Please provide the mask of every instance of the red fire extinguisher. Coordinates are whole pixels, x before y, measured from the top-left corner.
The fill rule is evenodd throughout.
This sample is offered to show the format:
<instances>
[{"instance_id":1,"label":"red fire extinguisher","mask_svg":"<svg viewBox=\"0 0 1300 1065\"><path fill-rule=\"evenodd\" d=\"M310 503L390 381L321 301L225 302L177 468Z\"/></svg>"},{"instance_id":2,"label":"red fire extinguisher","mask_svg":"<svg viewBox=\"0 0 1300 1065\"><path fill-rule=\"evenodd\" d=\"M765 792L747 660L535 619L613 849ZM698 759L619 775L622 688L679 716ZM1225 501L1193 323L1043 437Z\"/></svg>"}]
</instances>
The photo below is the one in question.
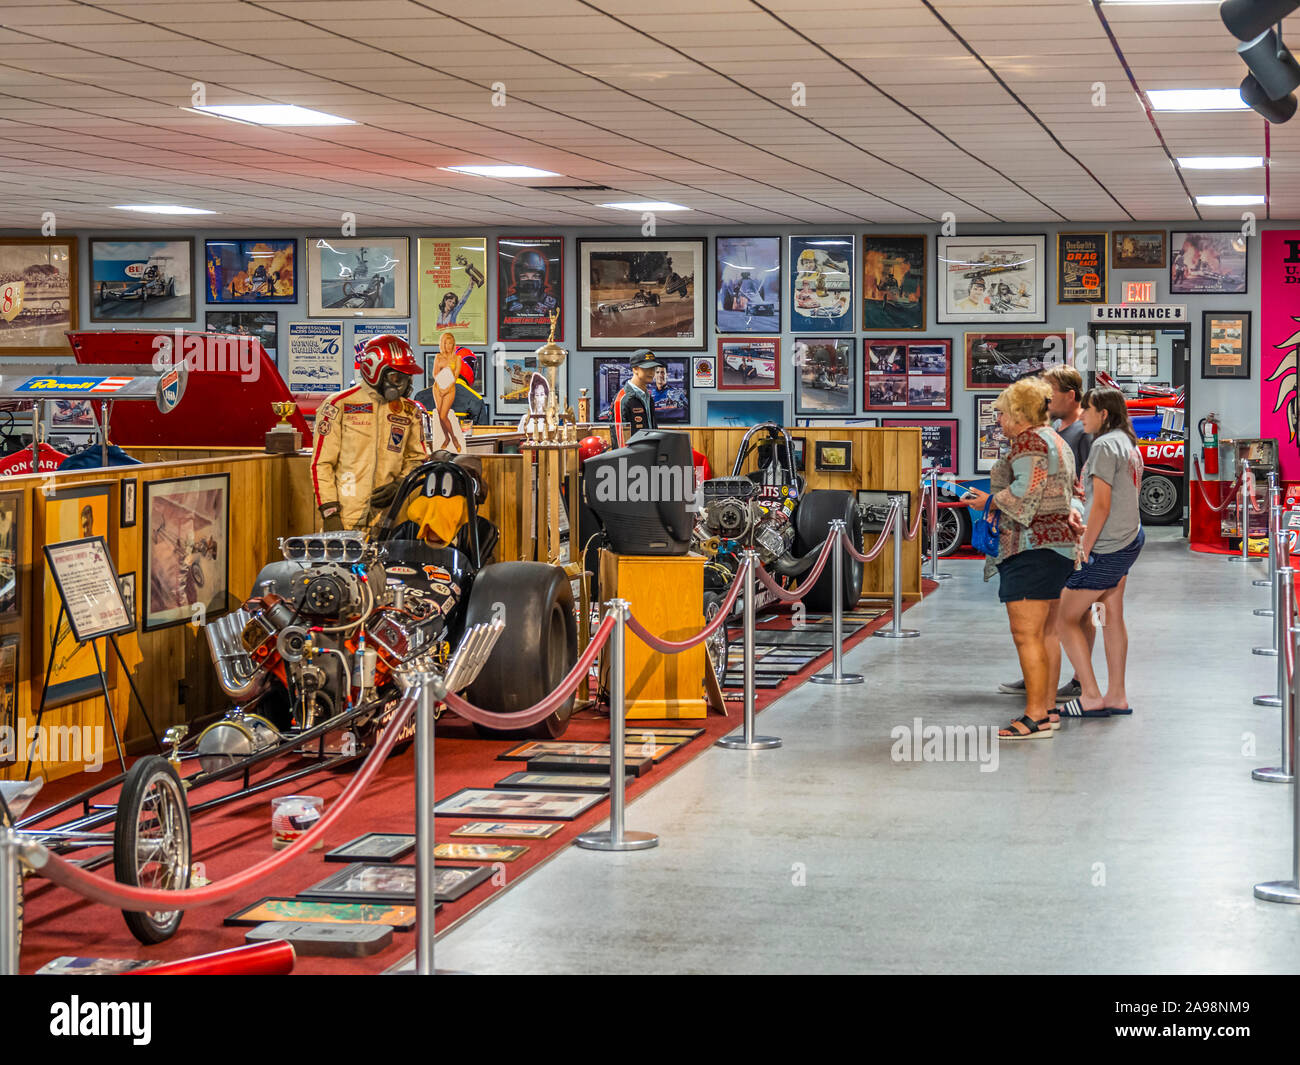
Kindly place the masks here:
<instances>
[{"instance_id":1,"label":"red fire extinguisher","mask_svg":"<svg viewBox=\"0 0 1300 1065\"><path fill-rule=\"evenodd\" d=\"M1204 473L1208 476L1217 477L1219 473L1218 450L1218 415L1212 412L1198 422L1198 430L1200 434L1203 446L1202 456Z\"/></svg>"}]
</instances>

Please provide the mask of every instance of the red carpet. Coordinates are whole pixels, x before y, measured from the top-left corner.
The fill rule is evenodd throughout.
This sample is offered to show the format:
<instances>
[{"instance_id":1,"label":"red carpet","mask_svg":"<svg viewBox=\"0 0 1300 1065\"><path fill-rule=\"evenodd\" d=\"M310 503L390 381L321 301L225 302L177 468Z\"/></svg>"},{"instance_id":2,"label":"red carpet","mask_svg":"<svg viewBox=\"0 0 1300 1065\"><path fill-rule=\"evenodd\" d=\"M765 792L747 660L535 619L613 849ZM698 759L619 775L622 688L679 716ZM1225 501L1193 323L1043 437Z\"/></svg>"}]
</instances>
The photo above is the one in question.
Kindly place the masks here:
<instances>
[{"instance_id":1,"label":"red carpet","mask_svg":"<svg viewBox=\"0 0 1300 1065\"><path fill-rule=\"evenodd\" d=\"M230 901L185 913L179 932L164 944L144 948L131 936L118 912L85 901L38 878L28 878L22 972L29 974L59 955L172 960L241 945L246 929L223 926L223 917L267 895L292 896L343 866L322 861L321 854L367 832L414 833L414 755L409 749L383 765L369 790L345 815L317 852L300 858ZM193 822L195 860L203 862L209 880L230 876L271 853L270 794L262 794L201 814ZM512 742L479 740L468 725L448 713L438 723L436 758L437 794L440 799L464 787L489 787L512 771L524 769L523 763L495 760ZM608 816L608 804L604 800L574 822L558 822L562 828L548 840L500 841L528 845L528 852L505 866L506 885L485 882L454 903L444 903L437 917L438 930L443 931L551 857ZM742 728L740 702L728 701L729 716L659 722L637 721L632 725L704 728L704 733L660 762L644 777L627 779L629 799L664 780L723 735ZM295 971L303 974L380 972L415 949L414 934L397 932L390 947L367 959L300 958ZM348 776L321 774L274 791L322 796L327 806L341 793ZM575 716L564 736L565 740L607 741L608 718L590 709ZM828 664L829 650L776 689L758 690L756 704L759 711ZM44 808L94 782L84 774L55 781L38 796L37 805ZM438 818L437 842L491 842L477 839L452 840L450 833L470 818ZM847 649L893 619L888 611L845 640ZM924 580L926 596L938 586Z\"/></svg>"}]
</instances>

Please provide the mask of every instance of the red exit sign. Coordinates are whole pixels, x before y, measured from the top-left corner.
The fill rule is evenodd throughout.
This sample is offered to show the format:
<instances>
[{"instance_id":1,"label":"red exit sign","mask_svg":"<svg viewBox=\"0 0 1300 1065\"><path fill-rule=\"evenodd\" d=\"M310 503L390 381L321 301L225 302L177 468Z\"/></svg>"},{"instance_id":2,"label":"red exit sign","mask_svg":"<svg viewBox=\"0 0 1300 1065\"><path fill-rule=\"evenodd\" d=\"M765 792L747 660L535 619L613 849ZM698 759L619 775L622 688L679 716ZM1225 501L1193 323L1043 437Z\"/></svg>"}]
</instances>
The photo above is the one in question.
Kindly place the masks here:
<instances>
[{"instance_id":1,"label":"red exit sign","mask_svg":"<svg viewBox=\"0 0 1300 1065\"><path fill-rule=\"evenodd\" d=\"M1156 296L1155 281L1126 281L1123 287L1123 302L1133 304L1150 304L1156 302Z\"/></svg>"}]
</instances>

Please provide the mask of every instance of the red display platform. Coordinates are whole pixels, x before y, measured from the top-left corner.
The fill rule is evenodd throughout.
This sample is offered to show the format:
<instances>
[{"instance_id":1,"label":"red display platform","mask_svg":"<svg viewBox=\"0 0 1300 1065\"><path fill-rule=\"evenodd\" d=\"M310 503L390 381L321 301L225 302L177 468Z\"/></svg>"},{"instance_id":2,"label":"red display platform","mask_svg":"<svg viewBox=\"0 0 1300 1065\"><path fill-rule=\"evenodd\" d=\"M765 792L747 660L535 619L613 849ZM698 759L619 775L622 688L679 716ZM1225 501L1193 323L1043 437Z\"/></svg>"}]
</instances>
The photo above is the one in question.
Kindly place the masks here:
<instances>
[{"instance_id":1,"label":"red display platform","mask_svg":"<svg viewBox=\"0 0 1300 1065\"><path fill-rule=\"evenodd\" d=\"M185 394L173 412L164 415L151 403L118 404L112 412L110 430L111 441L121 446L202 447L235 447L261 450L265 445L265 435L278 421L270 403L295 400L274 363L257 338L195 331L157 329L80 331L67 333L77 363L86 365L151 364L159 367L163 357L185 362L190 371ZM287 420L309 442L312 434L298 409Z\"/></svg>"}]
</instances>

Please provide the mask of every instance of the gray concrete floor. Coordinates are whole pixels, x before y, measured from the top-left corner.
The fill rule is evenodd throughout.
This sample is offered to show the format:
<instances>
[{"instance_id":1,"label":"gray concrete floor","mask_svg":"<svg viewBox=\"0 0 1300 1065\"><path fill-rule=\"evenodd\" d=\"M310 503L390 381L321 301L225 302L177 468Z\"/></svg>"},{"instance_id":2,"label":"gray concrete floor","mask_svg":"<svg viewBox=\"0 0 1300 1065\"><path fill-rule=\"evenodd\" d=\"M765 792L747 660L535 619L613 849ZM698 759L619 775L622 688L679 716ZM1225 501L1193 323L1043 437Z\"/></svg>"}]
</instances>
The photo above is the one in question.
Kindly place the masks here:
<instances>
[{"instance_id":1,"label":"gray concrete floor","mask_svg":"<svg viewBox=\"0 0 1300 1065\"><path fill-rule=\"evenodd\" d=\"M1016 698L996 694L997 683L1019 675L1004 612L976 562L947 562L956 577L904 618L924 635L904 642L869 639L846 657L846 667L867 674L867 685L835 689L805 684L758 717L759 731L784 738L782 749L748 754L712 748L628 807L627 827L659 832L662 844L648 853L607 854L571 848L438 940L438 967L480 973L701 973L990 972L1004 973L1295 972L1300 969L1300 908L1255 901L1253 883L1290 877L1291 787L1251 781L1250 769L1279 761L1279 711L1253 707L1251 696L1273 689L1276 659L1252 656L1251 646L1269 642L1271 620L1252 617L1251 608L1267 604L1268 589L1252 588L1239 563L1192 552L1165 530L1151 530L1128 592L1132 717L1066 723L1053 739L1001 745L996 772L969 761L894 761L891 729L914 724L1002 726L1019 710Z\"/></svg>"}]
</instances>

